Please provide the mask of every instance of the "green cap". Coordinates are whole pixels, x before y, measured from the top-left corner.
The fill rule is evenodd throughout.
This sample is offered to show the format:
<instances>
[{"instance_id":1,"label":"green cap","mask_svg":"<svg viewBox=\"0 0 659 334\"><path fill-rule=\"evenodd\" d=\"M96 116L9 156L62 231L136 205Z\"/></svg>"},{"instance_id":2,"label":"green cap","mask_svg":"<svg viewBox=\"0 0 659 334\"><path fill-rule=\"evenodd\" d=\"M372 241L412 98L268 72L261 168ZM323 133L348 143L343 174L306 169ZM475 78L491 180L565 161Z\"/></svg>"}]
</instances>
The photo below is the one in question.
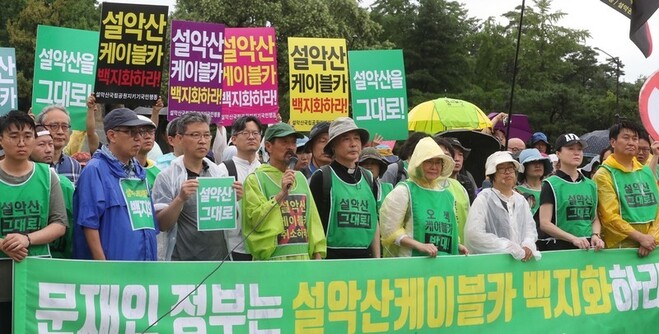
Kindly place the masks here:
<instances>
[{"instance_id":1,"label":"green cap","mask_svg":"<svg viewBox=\"0 0 659 334\"><path fill-rule=\"evenodd\" d=\"M271 141L275 138L279 138L286 137L294 134L296 138L303 138L304 135L296 131L293 127L286 123L281 122L276 124L275 124L268 127L265 132L265 138L264 136L265 141Z\"/></svg>"}]
</instances>

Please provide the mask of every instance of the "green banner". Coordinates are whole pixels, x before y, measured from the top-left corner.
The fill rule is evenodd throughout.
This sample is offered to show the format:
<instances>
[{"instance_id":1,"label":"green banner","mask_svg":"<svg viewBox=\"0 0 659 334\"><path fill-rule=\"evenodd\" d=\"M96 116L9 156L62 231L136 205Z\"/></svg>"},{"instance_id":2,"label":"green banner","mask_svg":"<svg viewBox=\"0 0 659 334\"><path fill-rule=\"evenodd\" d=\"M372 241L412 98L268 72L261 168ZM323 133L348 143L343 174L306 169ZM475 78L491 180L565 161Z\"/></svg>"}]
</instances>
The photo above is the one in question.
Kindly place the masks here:
<instances>
[{"instance_id":1,"label":"green banner","mask_svg":"<svg viewBox=\"0 0 659 334\"><path fill-rule=\"evenodd\" d=\"M386 140L399 140L408 138L407 113L408 115L405 73L402 50L371 50L367 51L348 51L351 88L351 101L353 118L358 126L367 129L372 136L379 134Z\"/></svg>"},{"instance_id":2,"label":"green banner","mask_svg":"<svg viewBox=\"0 0 659 334\"><path fill-rule=\"evenodd\" d=\"M655 252L647 258L638 258L636 250L622 250L545 252L541 261L520 262L507 255L444 256L435 258L416 258L320 261L227 262L204 282L201 281L218 266L218 262L123 262L81 261L29 258L14 266L14 333L59 332L106 333L250 333L262 330L284 333L590 333L655 333L659 310L658 282L659 254ZM198 283L200 288L186 298ZM146 330L162 316L156 325Z\"/></svg>"},{"instance_id":3,"label":"green banner","mask_svg":"<svg viewBox=\"0 0 659 334\"><path fill-rule=\"evenodd\" d=\"M32 100L32 108L35 115L40 113L43 108L49 105L56 104L64 106L70 114L73 130L85 130L85 123L87 110L86 103L87 98L94 90L99 36L98 32L39 25L37 31L37 39L35 53L34 74Z\"/></svg>"},{"instance_id":4,"label":"green banner","mask_svg":"<svg viewBox=\"0 0 659 334\"><path fill-rule=\"evenodd\" d=\"M235 192L231 185L236 180L232 177L217 178L213 177L198 177L199 184L197 192L197 219L199 231L208 231L232 229L236 229L236 201Z\"/></svg>"}]
</instances>

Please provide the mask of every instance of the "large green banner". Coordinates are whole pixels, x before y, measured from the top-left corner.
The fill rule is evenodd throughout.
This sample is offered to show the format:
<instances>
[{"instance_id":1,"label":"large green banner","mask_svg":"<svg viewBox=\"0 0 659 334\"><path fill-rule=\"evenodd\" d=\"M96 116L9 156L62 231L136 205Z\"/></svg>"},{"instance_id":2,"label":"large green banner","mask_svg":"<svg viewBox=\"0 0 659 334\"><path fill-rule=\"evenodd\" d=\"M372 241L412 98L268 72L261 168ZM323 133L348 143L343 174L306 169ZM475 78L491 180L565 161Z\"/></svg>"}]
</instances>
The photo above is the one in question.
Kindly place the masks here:
<instances>
[{"instance_id":1,"label":"large green banner","mask_svg":"<svg viewBox=\"0 0 659 334\"><path fill-rule=\"evenodd\" d=\"M357 125L368 130L372 136L379 134L386 140L396 140L407 139L408 135L407 109L407 94L405 78L405 71L402 50L370 50L366 51L348 51L351 89L351 101L353 116Z\"/></svg>"},{"instance_id":2,"label":"large green banner","mask_svg":"<svg viewBox=\"0 0 659 334\"><path fill-rule=\"evenodd\" d=\"M70 113L73 130L85 130L85 124L87 109L86 102L88 97L94 90L99 34L98 32L39 25L37 31L32 99L32 108L35 115L40 113L43 108L49 105L56 104L64 106Z\"/></svg>"},{"instance_id":3,"label":"large green banner","mask_svg":"<svg viewBox=\"0 0 659 334\"><path fill-rule=\"evenodd\" d=\"M31 258L14 266L14 333L25 333L342 333L655 333L659 310L658 281L659 253L640 259L635 250L608 250L598 253L587 251L544 252L542 260L525 263L513 260L509 255L449 256L434 258L414 258L332 261L224 263L216 272L218 262L98 262Z\"/></svg>"}]
</instances>

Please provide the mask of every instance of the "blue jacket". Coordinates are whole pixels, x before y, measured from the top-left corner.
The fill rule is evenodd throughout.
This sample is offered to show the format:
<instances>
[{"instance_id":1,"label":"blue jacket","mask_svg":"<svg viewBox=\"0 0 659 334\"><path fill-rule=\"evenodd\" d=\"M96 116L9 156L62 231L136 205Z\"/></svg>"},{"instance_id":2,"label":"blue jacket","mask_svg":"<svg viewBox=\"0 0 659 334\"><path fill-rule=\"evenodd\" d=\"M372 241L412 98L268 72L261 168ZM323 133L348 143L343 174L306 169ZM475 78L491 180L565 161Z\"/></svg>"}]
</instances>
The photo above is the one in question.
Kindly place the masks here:
<instances>
[{"instance_id":1,"label":"blue jacket","mask_svg":"<svg viewBox=\"0 0 659 334\"><path fill-rule=\"evenodd\" d=\"M152 211L154 215L154 229L143 229L133 231L126 202L123 196L120 185L120 179L129 177L127 173L117 159L102 150L97 150L81 174L74 194L73 205L73 213L75 223L73 256L78 259L92 259L83 231L83 227L99 230L101 244L107 260L152 261L157 260L156 236L158 229L152 202ZM143 180L147 173L137 162L133 161L136 177Z\"/></svg>"}]
</instances>

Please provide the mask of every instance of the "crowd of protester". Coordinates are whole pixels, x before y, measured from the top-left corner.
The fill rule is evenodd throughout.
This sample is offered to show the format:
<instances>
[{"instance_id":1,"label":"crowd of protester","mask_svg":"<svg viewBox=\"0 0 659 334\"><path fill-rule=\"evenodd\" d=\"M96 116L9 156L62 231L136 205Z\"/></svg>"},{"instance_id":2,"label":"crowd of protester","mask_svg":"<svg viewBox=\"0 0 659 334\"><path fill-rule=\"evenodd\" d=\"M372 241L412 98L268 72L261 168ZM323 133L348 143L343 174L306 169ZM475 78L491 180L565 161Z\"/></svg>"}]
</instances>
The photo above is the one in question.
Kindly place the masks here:
<instances>
[{"instance_id":1,"label":"crowd of protester","mask_svg":"<svg viewBox=\"0 0 659 334\"><path fill-rule=\"evenodd\" d=\"M610 148L600 156L601 166L584 174L581 170L586 143L573 133L561 134L552 146L544 133L535 133L527 144L517 137L508 139L508 151L498 151L488 156L484 168L486 181L479 186L464 165L473 151L457 139L412 132L407 140L391 148L379 142L380 137L358 127L351 118L341 117L331 122L318 122L306 136L284 122L265 126L254 115L237 118L230 128L211 126L208 116L193 111L162 125L157 115L163 104L159 100L150 119L123 107L114 108L103 116L103 137L96 134L96 104L93 94L88 100L87 131L72 133L70 116L64 106L48 106L35 117L31 112L12 111L0 119L0 195L2 225L0 248L0 323L6 324L11 313L12 262L31 256L102 260L159 261L238 261L343 259L505 253L520 261L541 260L542 251L573 249L637 248L639 256L647 256L654 250L659 239L656 166L659 159L659 142L652 142L643 128L626 120L610 127ZM236 229L200 232L197 217L198 177L233 177L236 196ZM164 145L156 144L158 129L163 129ZM88 151L82 151L82 142L87 141Z\"/></svg>"}]
</instances>

